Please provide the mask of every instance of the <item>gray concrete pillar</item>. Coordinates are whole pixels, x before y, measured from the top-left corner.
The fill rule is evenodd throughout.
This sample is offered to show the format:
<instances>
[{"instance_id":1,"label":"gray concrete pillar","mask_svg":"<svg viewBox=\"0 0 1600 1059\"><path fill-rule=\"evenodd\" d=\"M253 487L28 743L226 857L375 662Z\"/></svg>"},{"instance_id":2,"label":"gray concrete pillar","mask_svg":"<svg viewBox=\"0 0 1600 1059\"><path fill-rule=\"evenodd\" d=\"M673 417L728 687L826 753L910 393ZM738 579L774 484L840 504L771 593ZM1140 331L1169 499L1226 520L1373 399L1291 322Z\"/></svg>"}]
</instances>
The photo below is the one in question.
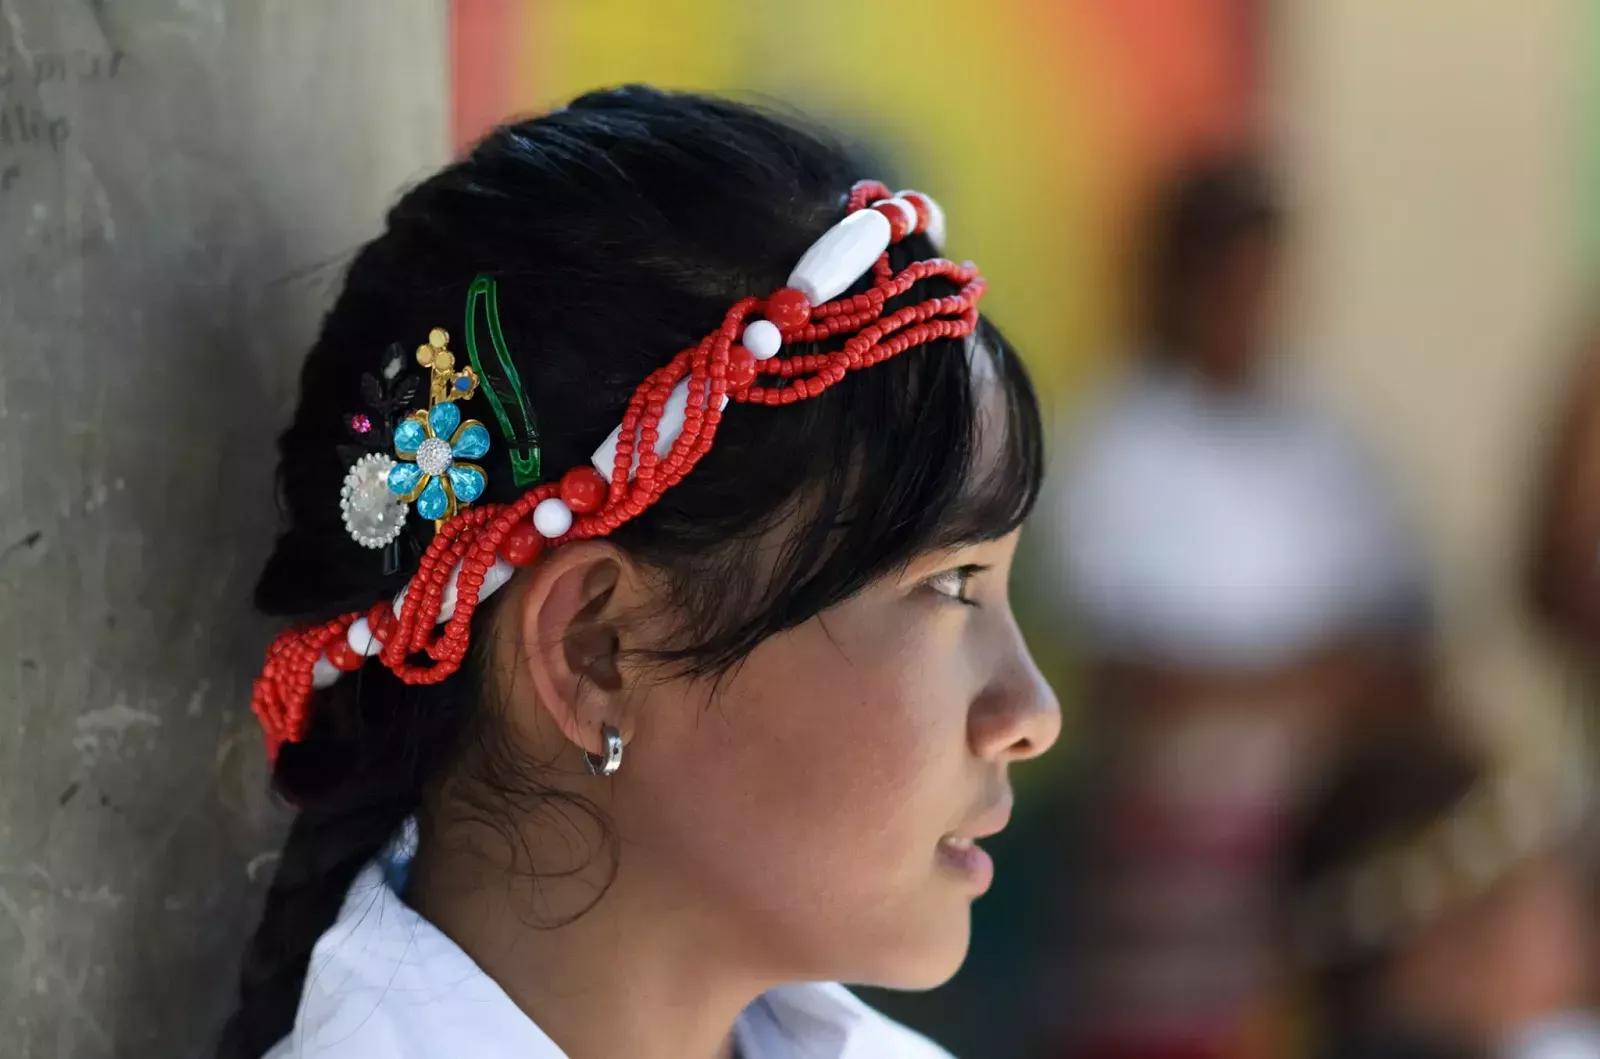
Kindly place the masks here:
<instances>
[{"instance_id":1,"label":"gray concrete pillar","mask_svg":"<svg viewBox=\"0 0 1600 1059\"><path fill-rule=\"evenodd\" d=\"M445 0L0 0L0 1055L21 1057L194 1056L209 1054L285 817L265 796L265 767L247 698L269 628L249 611L252 582L274 534L273 437L290 410L298 364L352 249L375 232L396 189L443 162L448 146Z\"/></svg>"}]
</instances>

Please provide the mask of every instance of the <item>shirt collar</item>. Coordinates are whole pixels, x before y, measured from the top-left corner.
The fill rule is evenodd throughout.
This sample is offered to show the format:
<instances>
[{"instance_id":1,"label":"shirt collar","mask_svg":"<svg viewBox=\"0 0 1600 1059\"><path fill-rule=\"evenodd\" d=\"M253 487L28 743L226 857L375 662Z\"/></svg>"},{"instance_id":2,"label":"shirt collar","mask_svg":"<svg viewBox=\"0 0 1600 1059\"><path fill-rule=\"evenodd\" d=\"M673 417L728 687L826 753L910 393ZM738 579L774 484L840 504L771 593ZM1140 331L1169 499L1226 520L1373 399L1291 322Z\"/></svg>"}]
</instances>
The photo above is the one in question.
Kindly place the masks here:
<instances>
[{"instance_id":1,"label":"shirt collar","mask_svg":"<svg viewBox=\"0 0 1600 1059\"><path fill-rule=\"evenodd\" d=\"M404 850L401 854L368 864L351 886L334 925L321 937L314 950L293 1032L270 1053L267 1059L428 1059L448 1055L470 1055L477 1059L568 1059L564 1054L461 949L396 894L404 878ZM806 982L769 990L742 1014L734 1031L745 1059L882 1059L891 1055L919 1059L945 1056L942 1051L879 1015L840 985Z\"/></svg>"}]
</instances>

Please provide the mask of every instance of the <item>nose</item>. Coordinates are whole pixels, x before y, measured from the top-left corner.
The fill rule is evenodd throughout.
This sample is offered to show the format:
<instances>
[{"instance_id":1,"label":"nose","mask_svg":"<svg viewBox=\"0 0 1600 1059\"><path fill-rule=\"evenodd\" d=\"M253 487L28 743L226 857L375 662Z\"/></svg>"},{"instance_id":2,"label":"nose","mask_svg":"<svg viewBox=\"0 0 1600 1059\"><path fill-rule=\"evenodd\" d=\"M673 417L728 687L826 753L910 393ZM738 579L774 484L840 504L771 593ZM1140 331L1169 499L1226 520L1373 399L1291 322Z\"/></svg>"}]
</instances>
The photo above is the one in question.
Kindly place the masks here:
<instances>
[{"instance_id":1,"label":"nose","mask_svg":"<svg viewBox=\"0 0 1600 1059\"><path fill-rule=\"evenodd\" d=\"M975 699L969 712L969 741L972 751L981 758L1003 764L1027 760L1038 756L1053 746L1060 734L1062 723L1058 699L1032 659L1018 631L1014 633L1014 649L1008 663L989 686Z\"/></svg>"}]
</instances>

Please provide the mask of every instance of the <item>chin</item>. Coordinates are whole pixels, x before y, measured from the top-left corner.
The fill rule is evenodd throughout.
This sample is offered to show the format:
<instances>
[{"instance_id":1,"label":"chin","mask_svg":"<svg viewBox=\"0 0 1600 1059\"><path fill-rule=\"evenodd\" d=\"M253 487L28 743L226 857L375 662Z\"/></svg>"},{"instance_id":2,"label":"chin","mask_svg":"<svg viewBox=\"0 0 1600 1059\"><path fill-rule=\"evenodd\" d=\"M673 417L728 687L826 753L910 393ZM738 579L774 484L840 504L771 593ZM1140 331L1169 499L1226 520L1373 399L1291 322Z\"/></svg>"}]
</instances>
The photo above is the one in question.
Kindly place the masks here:
<instances>
[{"instance_id":1,"label":"chin","mask_svg":"<svg viewBox=\"0 0 1600 1059\"><path fill-rule=\"evenodd\" d=\"M874 974L854 980L861 984L902 991L921 991L934 989L948 982L964 963L970 944L971 928L970 911L964 908L960 916L901 936L900 943L875 954Z\"/></svg>"}]
</instances>

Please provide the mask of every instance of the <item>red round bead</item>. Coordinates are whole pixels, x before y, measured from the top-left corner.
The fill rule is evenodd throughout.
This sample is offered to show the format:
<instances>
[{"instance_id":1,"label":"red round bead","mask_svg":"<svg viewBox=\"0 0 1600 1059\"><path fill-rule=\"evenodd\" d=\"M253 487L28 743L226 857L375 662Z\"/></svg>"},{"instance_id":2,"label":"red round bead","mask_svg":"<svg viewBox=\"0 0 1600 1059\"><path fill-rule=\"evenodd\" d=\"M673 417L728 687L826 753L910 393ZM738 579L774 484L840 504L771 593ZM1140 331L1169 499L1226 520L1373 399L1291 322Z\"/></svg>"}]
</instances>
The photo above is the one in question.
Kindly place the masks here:
<instances>
[{"instance_id":1,"label":"red round bead","mask_svg":"<svg viewBox=\"0 0 1600 1059\"><path fill-rule=\"evenodd\" d=\"M743 388L754 382L757 376L757 363L753 355L743 345L734 347L730 350L725 379L731 388Z\"/></svg>"},{"instance_id":2,"label":"red round bead","mask_svg":"<svg viewBox=\"0 0 1600 1059\"><path fill-rule=\"evenodd\" d=\"M897 242L904 238L912 230L912 224L898 206L891 205L886 201L875 205L871 208L885 217L891 223L891 240Z\"/></svg>"},{"instance_id":3,"label":"red round bead","mask_svg":"<svg viewBox=\"0 0 1600 1059\"><path fill-rule=\"evenodd\" d=\"M781 329L797 327L807 322L812 308L808 298L802 291L792 288L783 288L770 295L766 301L764 313L768 320Z\"/></svg>"},{"instance_id":4,"label":"red round bead","mask_svg":"<svg viewBox=\"0 0 1600 1059\"><path fill-rule=\"evenodd\" d=\"M330 662L338 669L343 672L352 672L360 668L365 661L365 657L351 649L345 637L339 637L328 644L325 651Z\"/></svg>"},{"instance_id":5,"label":"red round bead","mask_svg":"<svg viewBox=\"0 0 1600 1059\"><path fill-rule=\"evenodd\" d=\"M544 545L544 538L530 521L525 520L518 523L502 540L499 551L502 557L513 566L519 567L527 566L537 559Z\"/></svg>"},{"instance_id":6,"label":"red round bead","mask_svg":"<svg viewBox=\"0 0 1600 1059\"><path fill-rule=\"evenodd\" d=\"M607 481L592 467L580 466L570 470L562 477L560 485L560 497L574 513L589 514L599 510L605 501L609 488Z\"/></svg>"}]
</instances>

